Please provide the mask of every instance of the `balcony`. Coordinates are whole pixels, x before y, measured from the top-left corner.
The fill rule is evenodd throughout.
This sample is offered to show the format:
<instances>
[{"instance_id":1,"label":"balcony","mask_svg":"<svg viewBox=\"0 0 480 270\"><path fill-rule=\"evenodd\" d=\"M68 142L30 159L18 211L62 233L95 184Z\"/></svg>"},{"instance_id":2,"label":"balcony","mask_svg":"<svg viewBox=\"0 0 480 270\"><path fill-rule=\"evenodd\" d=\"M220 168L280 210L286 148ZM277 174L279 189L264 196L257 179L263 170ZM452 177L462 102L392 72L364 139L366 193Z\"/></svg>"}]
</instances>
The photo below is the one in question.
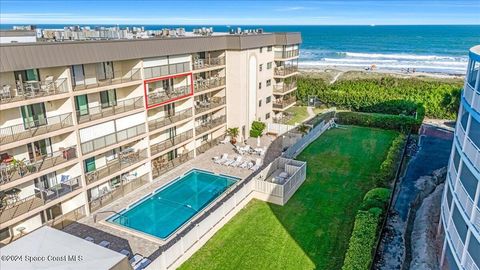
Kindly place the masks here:
<instances>
[{"instance_id":1,"label":"balcony","mask_svg":"<svg viewBox=\"0 0 480 270\"><path fill-rule=\"evenodd\" d=\"M295 82L290 82L292 83L284 84L286 83L274 85L273 89L273 93L281 95L289 92L297 88L297 83Z\"/></svg>"},{"instance_id":2,"label":"balcony","mask_svg":"<svg viewBox=\"0 0 480 270\"><path fill-rule=\"evenodd\" d=\"M77 158L76 146L65 148L60 148L60 150L55 152L39 156L36 157L34 161L18 160L14 160L7 165L2 164L0 171L0 185L2 185L45 170L59 165L65 163L70 160Z\"/></svg>"},{"instance_id":3,"label":"balcony","mask_svg":"<svg viewBox=\"0 0 480 270\"><path fill-rule=\"evenodd\" d=\"M81 150L84 155L103 148L119 143L128 139L133 138L142 134L146 132L144 123L122 130L115 132L109 134L92 140L81 143Z\"/></svg>"},{"instance_id":4,"label":"balcony","mask_svg":"<svg viewBox=\"0 0 480 270\"><path fill-rule=\"evenodd\" d=\"M480 93L476 91L475 91L473 87L467 83L466 82L463 93L464 97L471 107L478 112L480 112Z\"/></svg>"},{"instance_id":5,"label":"balcony","mask_svg":"<svg viewBox=\"0 0 480 270\"><path fill-rule=\"evenodd\" d=\"M28 100L40 97L50 96L60 94L68 93L68 87L66 78L60 78L54 81L52 76L51 79L47 79L43 81L31 81L21 84L18 82L16 86L8 85L4 85L2 89L0 89L0 104L5 104L20 101Z\"/></svg>"},{"instance_id":6,"label":"balcony","mask_svg":"<svg viewBox=\"0 0 480 270\"><path fill-rule=\"evenodd\" d=\"M193 138L193 130L189 130L187 131L182 133L175 136L171 138L169 138L163 141L153 145L151 145L151 154L152 156L178 145L192 138Z\"/></svg>"},{"instance_id":7,"label":"balcony","mask_svg":"<svg viewBox=\"0 0 480 270\"><path fill-rule=\"evenodd\" d=\"M195 128L196 133L197 137L198 135L215 128L221 125L226 123L226 116L224 115L213 119L209 120L201 124Z\"/></svg>"},{"instance_id":8,"label":"balcony","mask_svg":"<svg viewBox=\"0 0 480 270\"><path fill-rule=\"evenodd\" d=\"M273 109L284 110L295 104L296 100L294 97L291 97L291 98L280 100L282 101L275 101L273 104Z\"/></svg>"},{"instance_id":9,"label":"balcony","mask_svg":"<svg viewBox=\"0 0 480 270\"><path fill-rule=\"evenodd\" d=\"M194 88L196 93L205 91L216 88L221 86L225 86L226 81L224 77L210 77L212 78L204 79L198 79L194 81Z\"/></svg>"},{"instance_id":10,"label":"balcony","mask_svg":"<svg viewBox=\"0 0 480 270\"><path fill-rule=\"evenodd\" d=\"M172 88L168 88L164 90L152 92L153 93L148 93L148 106L156 105L170 101L174 101L179 98L185 96L190 95L192 91L190 85L186 85L188 86L183 86Z\"/></svg>"},{"instance_id":11,"label":"balcony","mask_svg":"<svg viewBox=\"0 0 480 270\"><path fill-rule=\"evenodd\" d=\"M130 111L144 107L142 97L137 97L129 99L118 101L116 105L109 107L105 107L105 108L101 106L89 107L88 110L78 110L76 111L77 115L77 120L79 124L95 120L101 119L118 114L124 113ZM89 113L82 115L84 111Z\"/></svg>"},{"instance_id":12,"label":"balcony","mask_svg":"<svg viewBox=\"0 0 480 270\"><path fill-rule=\"evenodd\" d=\"M274 55L274 58L277 59L286 59L296 57L300 56L299 55L299 50L297 50L299 49L295 50L285 51L287 50L280 51L276 51Z\"/></svg>"},{"instance_id":13,"label":"balcony","mask_svg":"<svg viewBox=\"0 0 480 270\"><path fill-rule=\"evenodd\" d=\"M107 191L99 197L91 199L89 202L90 211L93 212L114 201L119 199L145 185L148 181L148 174L143 175L132 180L122 179L121 184L113 189Z\"/></svg>"},{"instance_id":14,"label":"balcony","mask_svg":"<svg viewBox=\"0 0 480 270\"><path fill-rule=\"evenodd\" d=\"M206 151L219 144L220 141L225 137L221 136L211 140L202 142L201 145L196 148L196 151L197 155L205 153Z\"/></svg>"},{"instance_id":15,"label":"balcony","mask_svg":"<svg viewBox=\"0 0 480 270\"><path fill-rule=\"evenodd\" d=\"M279 66L274 69L274 75L277 76L284 77L289 76L298 72L298 67L296 66L289 66L287 67L283 66Z\"/></svg>"},{"instance_id":16,"label":"balcony","mask_svg":"<svg viewBox=\"0 0 480 270\"><path fill-rule=\"evenodd\" d=\"M90 184L110 176L114 174L147 158L147 149L142 149L144 150L139 150L135 151L129 150L119 153L119 157L112 161L108 161L106 165L98 168L94 171L88 172L85 175L87 184Z\"/></svg>"},{"instance_id":17,"label":"balcony","mask_svg":"<svg viewBox=\"0 0 480 270\"><path fill-rule=\"evenodd\" d=\"M59 115L45 118L16 125L0 128L0 145L4 145L10 143L33 137L62 129L68 127L73 126L72 113L67 113L65 114Z\"/></svg>"},{"instance_id":18,"label":"balcony","mask_svg":"<svg viewBox=\"0 0 480 270\"><path fill-rule=\"evenodd\" d=\"M221 66L225 65L225 57L216 57L216 58L196 59L194 60L193 67L194 70L197 70Z\"/></svg>"},{"instance_id":19,"label":"balcony","mask_svg":"<svg viewBox=\"0 0 480 270\"><path fill-rule=\"evenodd\" d=\"M8 221L31 211L44 205L49 202L62 197L81 187L80 182L80 175L74 178L63 182L55 186L48 189L39 189L35 188L35 194L19 200L13 198L4 200L6 204L0 207L0 223L4 223Z\"/></svg>"},{"instance_id":20,"label":"balcony","mask_svg":"<svg viewBox=\"0 0 480 270\"><path fill-rule=\"evenodd\" d=\"M161 117L150 121L148 122L149 130L151 131L160 128L164 127L171 124L176 123L185 119L189 118L193 116L193 112L192 108L189 108L175 113L174 115Z\"/></svg>"},{"instance_id":21,"label":"balcony","mask_svg":"<svg viewBox=\"0 0 480 270\"><path fill-rule=\"evenodd\" d=\"M183 63L178 63L159 66L144 68L144 73L145 79L156 78L175 74L186 73L190 71L190 62L181 62Z\"/></svg>"},{"instance_id":22,"label":"balcony","mask_svg":"<svg viewBox=\"0 0 480 270\"><path fill-rule=\"evenodd\" d=\"M464 152L467 157L475 168L480 168L480 150L478 146L473 142L471 138L467 136L467 138L465 141L463 148L464 148Z\"/></svg>"},{"instance_id":23,"label":"balcony","mask_svg":"<svg viewBox=\"0 0 480 270\"><path fill-rule=\"evenodd\" d=\"M189 151L188 153L182 154L171 160L167 160L162 158L152 160L152 173L154 178L158 177L164 173L192 159L193 159L194 155L193 151Z\"/></svg>"},{"instance_id":24,"label":"balcony","mask_svg":"<svg viewBox=\"0 0 480 270\"><path fill-rule=\"evenodd\" d=\"M195 104L195 113L198 114L208 111L212 109L217 108L221 106L226 104L226 98L224 97L213 97L209 100L211 101L196 101Z\"/></svg>"},{"instance_id":25,"label":"balcony","mask_svg":"<svg viewBox=\"0 0 480 270\"><path fill-rule=\"evenodd\" d=\"M87 82L89 78L88 78L81 83L76 82L74 86L73 87L74 91L78 91L83 90L96 88L106 86L112 86L120 84L125 83L136 81L138 80L138 81L142 79L141 74L141 70L140 68L136 68L127 72L124 76L115 78L105 79L99 80L101 79L94 78L93 82Z\"/></svg>"}]
</instances>

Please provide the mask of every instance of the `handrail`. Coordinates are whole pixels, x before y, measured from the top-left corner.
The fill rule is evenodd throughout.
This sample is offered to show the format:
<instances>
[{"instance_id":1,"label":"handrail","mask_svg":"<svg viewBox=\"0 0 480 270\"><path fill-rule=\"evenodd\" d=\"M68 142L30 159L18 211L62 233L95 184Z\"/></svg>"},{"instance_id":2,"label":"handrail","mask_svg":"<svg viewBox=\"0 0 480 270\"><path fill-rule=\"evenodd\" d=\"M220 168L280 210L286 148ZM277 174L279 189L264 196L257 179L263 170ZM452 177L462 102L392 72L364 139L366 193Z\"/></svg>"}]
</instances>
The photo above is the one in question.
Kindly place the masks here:
<instances>
[{"instance_id":1,"label":"handrail","mask_svg":"<svg viewBox=\"0 0 480 270\"><path fill-rule=\"evenodd\" d=\"M226 104L226 97L212 97L210 102L208 102L208 104L202 106L201 104L195 104L195 110L196 114L199 114L209 110L212 109L219 107L225 104ZM201 102L197 100L196 100L195 102Z\"/></svg>"},{"instance_id":2,"label":"handrail","mask_svg":"<svg viewBox=\"0 0 480 270\"><path fill-rule=\"evenodd\" d=\"M151 131L168 125L188 118L193 116L193 112L192 108L188 108L177 112L176 111L174 115L161 117L156 119L150 120L148 123L150 132Z\"/></svg>"},{"instance_id":3,"label":"handrail","mask_svg":"<svg viewBox=\"0 0 480 270\"><path fill-rule=\"evenodd\" d=\"M2 104L24 100L33 99L39 97L54 95L68 92L67 82L67 78L57 78L56 80L46 81L47 80L39 81L36 83L23 83L28 86L24 86L21 84L13 85L4 85L2 89L0 89L0 102Z\"/></svg>"},{"instance_id":4,"label":"handrail","mask_svg":"<svg viewBox=\"0 0 480 270\"><path fill-rule=\"evenodd\" d=\"M170 87L161 91L156 92L148 93L147 97L149 105L156 104L171 100L181 96L187 95L191 93L191 88L190 84L185 86L175 87Z\"/></svg>"},{"instance_id":5,"label":"handrail","mask_svg":"<svg viewBox=\"0 0 480 270\"><path fill-rule=\"evenodd\" d=\"M123 76L105 79L103 80L99 80L95 76L95 82L89 83L88 84L86 80L90 78L85 78L82 83L75 83L73 86L73 90L75 91L88 89L105 86L112 85L129 82L139 80L141 80L141 69L139 68L134 68L130 70Z\"/></svg>"},{"instance_id":6,"label":"handrail","mask_svg":"<svg viewBox=\"0 0 480 270\"><path fill-rule=\"evenodd\" d=\"M114 115L120 113L126 112L127 110L140 108L143 107L143 97L136 97L132 98L119 101L114 105L109 107L102 107L102 105L91 107L88 108L88 114L82 115L83 110L76 110L77 118L78 123L82 123L101 118L105 117L109 115Z\"/></svg>"},{"instance_id":7,"label":"handrail","mask_svg":"<svg viewBox=\"0 0 480 270\"><path fill-rule=\"evenodd\" d=\"M225 57L216 57L212 58L206 58L202 59L202 58L195 59L193 65L193 69L195 70L212 67L218 66L225 65Z\"/></svg>"},{"instance_id":8,"label":"handrail","mask_svg":"<svg viewBox=\"0 0 480 270\"><path fill-rule=\"evenodd\" d=\"M203 123L196 127L195 128L197 137L200 134L204 133L206 131L214 128L226 122L226 117L227 116L223 115L222 116L212 119L207 122Z\"/></svg>"},{"instance_id":9,"label":"handrail","mask_svg":"<svg viewBox=\"0 0 480 270\"><path fill-rule=\"evenodd\" d=\"M120 142L140 135L146 132L145 125L144 123L138 125L121 130L113 132L109 134L87 141L81 143L82 154L90 153L96 150L113 145Z\"/></svg>"},{"instance_id":10,"label":"handrail","mask_svg":"<svg viewBox=\"0 0 480 270\"><path fill-rule=\"evenodd\" d=\"M182 133L178 134L171 138L168 138L158 143L154 144L150 146L151 148L152 155L154 155L166 150L167 149L193 138L193 129L188 130Z\"/></svg>"}]
</instances>

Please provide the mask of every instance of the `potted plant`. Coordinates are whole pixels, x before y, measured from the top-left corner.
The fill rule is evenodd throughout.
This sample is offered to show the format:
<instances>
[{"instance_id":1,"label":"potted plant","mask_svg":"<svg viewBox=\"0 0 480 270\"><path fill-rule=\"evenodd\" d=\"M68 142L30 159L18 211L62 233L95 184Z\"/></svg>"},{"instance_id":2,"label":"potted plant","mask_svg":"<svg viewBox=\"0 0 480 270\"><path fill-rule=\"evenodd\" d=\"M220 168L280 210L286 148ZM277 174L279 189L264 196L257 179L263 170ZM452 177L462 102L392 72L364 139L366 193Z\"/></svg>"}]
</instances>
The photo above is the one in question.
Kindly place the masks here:
<instances>
[{"instance_id":1,"label":"potted plant","mask_svg":"<svg viewBox=\"0 0 480 270\"><path fill-rule=\"evenodd\" d=\"M230 142L233 144L236 144L237 140L236 139L239 135L239 128L237 127L233 127L235 128L228 128L226 132L228 136L232 137L231 138Z\"/></svg>"}]
</instances>

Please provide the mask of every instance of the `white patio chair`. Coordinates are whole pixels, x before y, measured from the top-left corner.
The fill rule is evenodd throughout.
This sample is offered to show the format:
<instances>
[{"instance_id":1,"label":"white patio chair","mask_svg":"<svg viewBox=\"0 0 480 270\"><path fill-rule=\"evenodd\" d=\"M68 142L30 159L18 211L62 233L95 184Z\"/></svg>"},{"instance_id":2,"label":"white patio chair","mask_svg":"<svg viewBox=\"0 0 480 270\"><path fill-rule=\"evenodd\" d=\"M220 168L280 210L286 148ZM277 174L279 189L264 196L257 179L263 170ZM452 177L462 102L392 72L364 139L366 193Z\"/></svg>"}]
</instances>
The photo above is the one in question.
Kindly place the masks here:
<instances>
[{"instance_id":1,"label":"white patio chair","mask_svg":"<svg viewBox=\"0 0 480 270\"><path fill-rule=\"evenodd\" d=\"M238 156L235 161L231 164L230 165L230 166L235 167L241 166L239 165L243 162L242 160L242 156Z\"/></svg>"},{"instance_id":2,"label":"white patio chair","mask_svg":"<svg viewBox=\"0 0 480 270\"><path fill-rule=\"evenodd\" d=\"M236 158L232 159L228 159L224 164L223 162L223 165L228 166L229 166L233 163L234 163Z\"/></svg>"},{"instance_id":3,"label":"white patio chair","mask_svg":"<svg viewBox=\"0 0 480 270\"><path fill-rule=\"evenodd\" d=\"M230 142L231 138L230 136L226 136L223 140L218 143L223 144L228 144L226 143Z\"/></svg>"},{"instance_id":4,"label":"white patio chair","mask_svg":"<svg viewBox=\"0 0 480 270\"><path fill-rule=\"evenodd\" d=\"M257 158L255 162L255 165L251 168L249 169L253 171L254 171L258 170L261 166L262 164L262 160L259 158Z\"/></svg>"},{"instance_id":5,"label":"white patio chair","mask_svg":"<svg viewBox=\"0 0 480 270\"><path fill-rule=\"evenodd\" d=\"M135 254L129 261L131 265L132 266L136 266L134 265L140 264L138 263L144 259L144 257L143 256L139 254Z\"/></svg>"},{"instance_id":6,"label":"white patio chair","mask_svg":"<svg viewBox=\"0 0 480 270\"><path fill-rule=\"evenodd\" d=\"M228 161L229 160L228 158L228 154L224 153L221 158L214 161L217 164L222 164Z\"/></svg>"},{"instance_id":7,"label":"white patio chair","mask_svg":"<svg viewBox=\"0 0 480 270\"><path fill-rule=\"evenodd\" d=\"M237 166L240 168L244 168L243 169L247 168L247 167L250 162L251 161L244 161L241 165Z\"/></svg>"}]
</instances>

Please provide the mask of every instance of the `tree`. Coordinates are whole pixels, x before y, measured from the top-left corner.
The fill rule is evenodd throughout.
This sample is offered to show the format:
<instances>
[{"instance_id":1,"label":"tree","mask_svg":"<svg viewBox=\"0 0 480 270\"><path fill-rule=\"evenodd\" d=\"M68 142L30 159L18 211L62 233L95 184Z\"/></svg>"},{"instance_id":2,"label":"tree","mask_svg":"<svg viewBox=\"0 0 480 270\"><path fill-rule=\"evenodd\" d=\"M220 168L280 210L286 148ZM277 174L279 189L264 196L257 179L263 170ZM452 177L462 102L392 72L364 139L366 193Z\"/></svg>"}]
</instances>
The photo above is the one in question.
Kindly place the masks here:
<instances>
[{"instance_id":1,"label":"tree","mask_svg":"<svg viewBox=\"0 0 480 270\"><path fill-rule=\"evenodd\" d=\"M236 139L239 135L239 129L238 127L234 127L232 128L228 128L226 132L228 136L232 137L230 142L233 144L235 144L237 142Z\"/></svg>"},{"instance_id":2,"label":"tree","mask_svg":"<svg viewBox=\"0 0 480 270\"><path fill-rule=\"evenodd\" d=\"M266 128L266 124L262 122L258 121L253 121L252 124L250 132L250 136L255 138L260 137L263 133L264 129Z\"/></svg>"}]
</instances>

